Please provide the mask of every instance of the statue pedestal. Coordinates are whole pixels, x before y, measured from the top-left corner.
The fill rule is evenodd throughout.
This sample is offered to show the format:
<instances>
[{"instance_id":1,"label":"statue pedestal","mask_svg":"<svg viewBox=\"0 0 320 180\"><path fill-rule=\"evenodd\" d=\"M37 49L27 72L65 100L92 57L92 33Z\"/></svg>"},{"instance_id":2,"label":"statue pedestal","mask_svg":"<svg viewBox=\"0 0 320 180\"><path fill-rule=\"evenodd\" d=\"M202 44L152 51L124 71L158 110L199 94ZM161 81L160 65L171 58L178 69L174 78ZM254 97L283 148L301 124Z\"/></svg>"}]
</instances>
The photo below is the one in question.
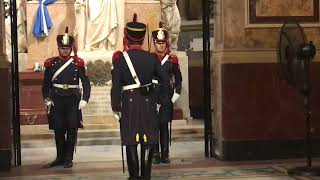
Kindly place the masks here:
<instances>
[{"instance_id":1,"label":"statue pedestal","mask_svg":"<svg viewBox=\"0 0 320 180\"><path fill-rule=\"evenodd\" d=\"M34 72L30 70L28 71L20 72L20 83L21 81L20 92L21 106L20 121L21 125L47 124L47 118L46 109L42 96L42 90L43 72Z\"/></svg>"},{"instance_id":2,"label":"statue pedestal","mask_svg":"<svg viewBox=\"0 0 320 180\"><path fill-rule=\"evenodd\" d=\"M112 58L114 51L98 50L100 51L79 51L77 54L78 56L84 60L85 64L86 64L91 61L92 62L96 61L97 60L101 60L105 62L109 62L112 63Z\"/></svg>"}]
</instances>

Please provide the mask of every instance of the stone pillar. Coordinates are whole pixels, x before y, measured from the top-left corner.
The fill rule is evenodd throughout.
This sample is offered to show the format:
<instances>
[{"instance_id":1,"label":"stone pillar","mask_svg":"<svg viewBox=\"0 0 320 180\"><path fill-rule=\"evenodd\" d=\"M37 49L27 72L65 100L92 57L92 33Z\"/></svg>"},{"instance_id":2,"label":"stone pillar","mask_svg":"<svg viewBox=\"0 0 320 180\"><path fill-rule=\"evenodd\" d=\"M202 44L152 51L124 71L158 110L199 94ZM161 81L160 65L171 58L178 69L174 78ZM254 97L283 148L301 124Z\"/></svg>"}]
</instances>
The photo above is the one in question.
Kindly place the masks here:
<instances>
[{"instance_id":1,"label":"stone pillar","mask_svg":"<svg viewBox=\"0 0 320 180\"><path fill-rule=\"evenodd\" d=\"M0 93L0 112L1 116L0 121L0 171L5 171L10 169L11 165L11 136L10 132L11 108L11 104L9 103L11 99L11 93L10 78L11 80L10 71L10 65L7 59L5 48L5 32L4 9L4 1L0 0L0 57L0 80L1 84Z\"/></svg>"},{"instance_id":2,"label":"stone pillar","mask_svg":"<svg viewBox=\"0 0 320 180\"><path fill-rule=\"evenodd\" d=\"M189 0L188 3L189 3L188 8L189 6L188 11L188 20L198 20L202 19L202 4L201 2L203 1L195 0Z\"/></svg>"},{"instance_id":3,"label":"stone pillar","mask_svg":"<svg viewBox=\"0 0 320 180\"><path fill-rule=\"evenodd\" d=\"M299 9L299 4L303 2L286 0L280 2L247 0L217 0L214 34L215 39L212 66L212 83L213 95L212 102L214 111L212 115L213 119L213 127L217 144L215 151L220 159L227 160L251 160L281 158L304 157L304 146L305 124L303 104L303 96L293 87L289 86L282 76L277 59L277 48L278 38L281 22L289 16L295 16L301 19L305 28L307 38L315 43L316 47L320 47L317 15L312 16L313 5L303 10ZM319 140L320 130L320 100L320 71L319 56L316 56L311 66L311 78L312 90L311 94L312 106L312 124L314 136L313 146L315 150L320 148ZM317 13L320 7L315 7ZM286 15L287 9L291 10ZM309 20L315 18L314 22Z\"/></svg>"},{"instance_id":4,"label":"stone pillar","mask_svg":"<svg viewBox=\"0 0 320 180\"><path fill-rule=\"evenodd\" d=\"M185 21L189 18L187 17L188 11L188 6L189 0L178 0L178 6L181 18L181 21Z\"/></svg>"}]
</instances>

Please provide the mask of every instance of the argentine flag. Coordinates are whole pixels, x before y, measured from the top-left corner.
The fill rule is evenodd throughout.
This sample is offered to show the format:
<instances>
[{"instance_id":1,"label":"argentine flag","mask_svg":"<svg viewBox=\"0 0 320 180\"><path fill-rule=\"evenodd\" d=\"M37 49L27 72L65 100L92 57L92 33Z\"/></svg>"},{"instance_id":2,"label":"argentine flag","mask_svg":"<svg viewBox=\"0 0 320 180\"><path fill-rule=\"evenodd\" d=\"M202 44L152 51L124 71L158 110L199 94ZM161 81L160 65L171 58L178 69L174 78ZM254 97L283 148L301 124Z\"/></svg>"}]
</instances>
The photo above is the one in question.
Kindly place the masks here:
<instances>
[{"instance_id":1,"label":"argentine flag","mask_svg":"<svg viewBox=\"0 0 320 180\"><path fill-rule=\"evenodd\" d=\"M39 7L38 7L35 19L35 22L33 30L33 36L37 38L44 37L48 36L48 33L52 26L52 22L48 11L47 6L56 2L58 0L38 0L39 2Z\"/></svg>"}]
</instances>

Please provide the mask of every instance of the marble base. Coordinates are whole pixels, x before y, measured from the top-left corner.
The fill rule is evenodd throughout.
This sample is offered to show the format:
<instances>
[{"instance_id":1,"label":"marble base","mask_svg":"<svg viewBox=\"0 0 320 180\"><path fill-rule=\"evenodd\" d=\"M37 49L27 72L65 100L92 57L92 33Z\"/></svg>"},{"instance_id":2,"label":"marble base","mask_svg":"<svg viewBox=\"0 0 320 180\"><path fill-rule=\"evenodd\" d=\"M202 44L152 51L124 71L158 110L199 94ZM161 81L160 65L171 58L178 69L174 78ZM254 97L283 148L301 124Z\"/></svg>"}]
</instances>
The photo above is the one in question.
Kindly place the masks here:
<instances>
[{"instance_id":1,"label":"marble base","mask_svg":"<svg viewBox=\"0 0 320 180\"><path fill-rule=\"evenodd\" d=\"M87 63L91 61L101 60L105 62L112 62L112 58L114 51L98 50L100 51L80 51L76 54L86 62L84 63Z\"/></svg>"},{"instance_id":2,"label":"marble base","mask_svg":"<svg viewBox=\"0 0 320 180\"><path fill-rule=\"evenodd\" d=\"M181 95L177 101L176 100L175 106L182 109L183 113L183 118L189 120L191 120L189 104L189 75L188 68L189 66L188 57L184 51L175 51L177 52L173 52L178 58L181 72L182 76L182 90Z\"/></svg>"}]
</instances>

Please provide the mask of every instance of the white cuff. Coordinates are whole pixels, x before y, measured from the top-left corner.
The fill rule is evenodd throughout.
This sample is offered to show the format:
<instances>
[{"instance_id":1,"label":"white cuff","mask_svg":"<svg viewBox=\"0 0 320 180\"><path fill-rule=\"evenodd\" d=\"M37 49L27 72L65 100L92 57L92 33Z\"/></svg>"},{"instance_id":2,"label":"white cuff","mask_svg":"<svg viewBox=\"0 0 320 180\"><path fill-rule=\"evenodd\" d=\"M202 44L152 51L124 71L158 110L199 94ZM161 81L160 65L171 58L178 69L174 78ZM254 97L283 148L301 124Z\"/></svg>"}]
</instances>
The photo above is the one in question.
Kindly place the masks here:
<instances>
[{"instance_id":1,"label":"white cuff","mask_svg":"<svg viewBox=\"0 0 320 180\"><path fill-rule=\"evenodd\" d=\"M120 120L121 114L120 112L113 112L113 114L116 120Z\"/></svg>"},{"instance_id":2,"label":"white cuff","mask_svg":"<svg viewBox=\"0 0 320 180\"><path fill-rule=\"evenodd\" d=\"M180 94L176 93L174 93L172 99L171 98L172 103L175 103L178 98L179 98Z\"/></svg>"},{"instance_id":3,"label":"white cuff","mask_svg":"<svg viewBox=\"0 0 320 180\"><path fill-rule=\"evenodd\" d=\"M79 103L79 109L78 107L79 110L86 106L87 104L87 102L83 100L82 99Z\"/></svg>"}]
</instances>

